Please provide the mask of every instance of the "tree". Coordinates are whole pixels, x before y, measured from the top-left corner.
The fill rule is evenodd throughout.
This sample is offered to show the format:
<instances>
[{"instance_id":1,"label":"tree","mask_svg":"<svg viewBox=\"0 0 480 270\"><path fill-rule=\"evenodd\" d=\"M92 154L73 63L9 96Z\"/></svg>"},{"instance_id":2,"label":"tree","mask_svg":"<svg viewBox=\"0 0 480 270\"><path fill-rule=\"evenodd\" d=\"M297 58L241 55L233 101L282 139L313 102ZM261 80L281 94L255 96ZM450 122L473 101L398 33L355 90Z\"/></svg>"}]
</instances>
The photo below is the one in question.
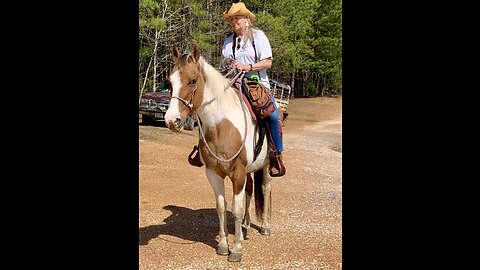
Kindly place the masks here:
<instances>
[{"instance_id":1,"label":"tree","mask_svg":"<svg viewBox=\"0 0 480 270\"><path fill-rule=\"evenodd\" d=\"M342 80L342 0L243 0L248 8L257 15L254 25L263 30L270 40L274 57L272 68L268 71L269 77L291 85L294 96L313 96L337 93L341 94ZM139 93L155 89L156 83L166 79L173 65L170 59L171 50L175 45L182 51L188 51L194 43L198 45L207 61L214 66L219 66L221 47L225 38L232 33L222 14L230 8L232 1L218 0L140 0L139 7Z\"/></svg>"},{"instance_id":2,"label":"tree","mask_svg":"<svg viewBox=\"0 0 480 270\"><path fill-rule=\"evenodd\" d=\"M342 2L339 0L324 0L316 3L315 10L313 40L312 46L316 57L311 70L315 74L314 89L321 89L320 95L324 95L327 90L333 93L341 93L342 77Z\"/></svg>"}]
</instances>

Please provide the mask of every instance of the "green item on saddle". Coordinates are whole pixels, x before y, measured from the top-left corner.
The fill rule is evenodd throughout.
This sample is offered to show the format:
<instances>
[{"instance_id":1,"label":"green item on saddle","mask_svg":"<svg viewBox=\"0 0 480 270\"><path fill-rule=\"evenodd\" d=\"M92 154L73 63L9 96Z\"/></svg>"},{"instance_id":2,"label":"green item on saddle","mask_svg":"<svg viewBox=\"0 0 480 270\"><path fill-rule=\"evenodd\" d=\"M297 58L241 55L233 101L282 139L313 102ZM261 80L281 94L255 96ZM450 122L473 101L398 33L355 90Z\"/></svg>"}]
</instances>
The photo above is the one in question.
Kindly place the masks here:
<instances>
[{"instance_id":1,"label":"green item on saddle","mask_svg":"<svg viewBox=\"0 0 480 270\"><path fill-rule=\"evenodd\" d=\"M252 81L256 81L258 83L261 81L259 76L255 74L251 75L250 74L249 79Z\"/></svg>"}]
</instances>

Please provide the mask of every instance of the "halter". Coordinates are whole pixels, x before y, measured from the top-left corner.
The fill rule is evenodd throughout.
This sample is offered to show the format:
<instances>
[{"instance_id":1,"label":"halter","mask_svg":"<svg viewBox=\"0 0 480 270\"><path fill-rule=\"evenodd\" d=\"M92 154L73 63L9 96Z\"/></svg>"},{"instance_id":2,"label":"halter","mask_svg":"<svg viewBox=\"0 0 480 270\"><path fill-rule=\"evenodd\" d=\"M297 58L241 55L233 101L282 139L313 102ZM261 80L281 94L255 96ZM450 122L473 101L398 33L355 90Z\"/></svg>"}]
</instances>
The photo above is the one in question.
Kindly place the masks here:
<instances>
[{"instance_id":1,"label":"halter","mask_svg":"<svg viewBox=\"0 0 480 270\"><path fill-rule=\"evenodd\" d=\"M180 100L184 105L188 107L191 112L193 107L192 101L194 96L197 89L197 85L195 83L195 88L192 92L191 97L190 95L190 100L188 101L178 96L173 96L170 98L174 98ZM183 58L184 56L188 60L189 56L190 58L190 53L187 54L182 55Z\"/></svg>"},{"instance_id":2,"label":"halter","mask_svg":"<svg viewBox=\"0 0 480 270\"><path fill-rule=\"evenodd\" d=\"M194 96L197 89L197 85L195 85L195 89L193 90L189 101L186 100L182 98L177 96L173 96L173 94L171 98L175 98L181 101L184 105L188 107L191 112L193 107L192 101Z\"/></svg>"}]
</instances>

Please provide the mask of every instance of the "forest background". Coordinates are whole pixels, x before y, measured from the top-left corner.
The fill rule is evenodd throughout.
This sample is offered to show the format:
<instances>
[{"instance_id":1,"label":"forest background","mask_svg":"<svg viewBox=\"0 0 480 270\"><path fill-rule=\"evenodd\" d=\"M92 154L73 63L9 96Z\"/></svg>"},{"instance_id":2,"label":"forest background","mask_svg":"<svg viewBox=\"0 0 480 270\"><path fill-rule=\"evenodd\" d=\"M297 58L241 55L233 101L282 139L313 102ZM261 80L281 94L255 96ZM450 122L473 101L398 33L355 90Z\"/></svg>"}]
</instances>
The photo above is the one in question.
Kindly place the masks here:
<instances>
[{"instance_id":1,"label":"forest background","mask_svg":"<svg viewBox=\"0 0 480 270\"><path fill-rule=\"evenodd\" d=\"M256 16L253 25L265 32L271 44L273 55L272 68L267 71L269 78L290 85L292 89L291 97L337 96L342 94L342 0L252 0L243 2ZM197 44L206 60L215 67L219 67L222 43L233 32L223 16L232 4L240 1L209 0L139 0L139 96L158 87L161 82L167 79L170 71L174 64L171 59L171 50L175 45L182 52L189 50L193 44Z\"/></svg>"}]
</instances>

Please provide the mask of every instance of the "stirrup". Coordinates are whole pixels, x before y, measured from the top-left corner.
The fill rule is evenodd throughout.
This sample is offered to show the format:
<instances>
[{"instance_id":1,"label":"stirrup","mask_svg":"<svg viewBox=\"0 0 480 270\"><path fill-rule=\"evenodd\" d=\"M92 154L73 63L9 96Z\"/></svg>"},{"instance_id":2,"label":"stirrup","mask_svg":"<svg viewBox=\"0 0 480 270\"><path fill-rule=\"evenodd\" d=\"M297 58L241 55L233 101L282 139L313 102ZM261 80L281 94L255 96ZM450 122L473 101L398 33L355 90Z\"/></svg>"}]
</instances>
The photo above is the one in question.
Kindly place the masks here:
<instances>
[{"instance_id":1,"label":"stirrup","mask_svg":"<svg viewBox=\"0 0 480 270\"><path fill-rule=\"evenodd\" d=\"M200 159L199 149L197 145L195 145L193 149L189 155L188 157L188 161L190 165L198 167L202 167L203 165L203 164ZM192 158L192 156L196 151L196 155Z\"/></svg>"},{"instance_id":2,"label":"stirrup","mask_svg":"<svg viewBox=\"0 0 480 270\"><path fill-rule=\"evenodd\" d=\"M284 165L280 154L274 151L272 155L270 155L270 162L268 171L271 177L280 177L286 174L286 169ZM276 173L272 172L273 167L274 168L278 171Z\"/></svg>"}]
</instances>

